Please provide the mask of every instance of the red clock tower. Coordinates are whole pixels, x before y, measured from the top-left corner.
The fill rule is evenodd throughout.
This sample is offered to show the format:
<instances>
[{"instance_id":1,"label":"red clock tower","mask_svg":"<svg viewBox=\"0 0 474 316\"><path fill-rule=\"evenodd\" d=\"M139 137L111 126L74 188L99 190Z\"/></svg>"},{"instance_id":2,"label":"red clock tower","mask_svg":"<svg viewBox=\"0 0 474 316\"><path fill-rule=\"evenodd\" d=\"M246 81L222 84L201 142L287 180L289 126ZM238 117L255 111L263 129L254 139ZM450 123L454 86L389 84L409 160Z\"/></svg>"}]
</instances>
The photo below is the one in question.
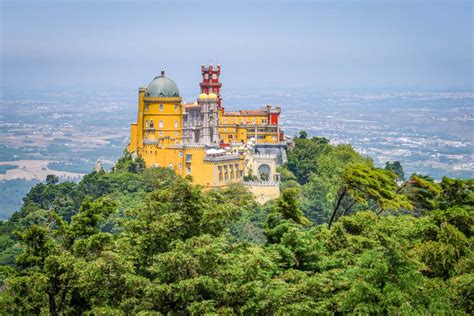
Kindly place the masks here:
<instances>
[{"instance_id":1,"label":"red clock tower","mask_svg":"<svg viewBox=\"0 0 474 316\"><path fill-rule=\"evenodd\" d=\"M219 78L221 67L219 64L214 68L211 64L207 67L201 64L201 70L203 81L200 83L201 93L207 93L205 94L215 93L218 97L218 107L222 109L222 99L220 89L223 84L219 82Z\"/></svg>"}]
</instances>

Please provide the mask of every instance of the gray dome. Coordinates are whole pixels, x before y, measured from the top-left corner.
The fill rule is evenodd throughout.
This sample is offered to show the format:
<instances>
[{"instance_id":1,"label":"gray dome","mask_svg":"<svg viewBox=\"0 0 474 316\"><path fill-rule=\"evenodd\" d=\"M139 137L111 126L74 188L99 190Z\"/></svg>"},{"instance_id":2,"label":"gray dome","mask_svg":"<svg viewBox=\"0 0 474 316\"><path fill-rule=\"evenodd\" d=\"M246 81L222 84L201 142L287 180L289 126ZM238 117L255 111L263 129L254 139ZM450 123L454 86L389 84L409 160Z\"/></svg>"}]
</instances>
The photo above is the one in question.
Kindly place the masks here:
<instances>
[{"instance_id":1,"label":"gray dome","mask_svg":"<svg viewBox=\"0 0 474 316\"><path fill-rule=\"evenodd\" d=\"M165 71L161 71L161 75L154 78L148 86L146 90L146 96L155 97L179 97L179 91L177 86L175 82L164 75Z\"/></svg>"}]
</instances>

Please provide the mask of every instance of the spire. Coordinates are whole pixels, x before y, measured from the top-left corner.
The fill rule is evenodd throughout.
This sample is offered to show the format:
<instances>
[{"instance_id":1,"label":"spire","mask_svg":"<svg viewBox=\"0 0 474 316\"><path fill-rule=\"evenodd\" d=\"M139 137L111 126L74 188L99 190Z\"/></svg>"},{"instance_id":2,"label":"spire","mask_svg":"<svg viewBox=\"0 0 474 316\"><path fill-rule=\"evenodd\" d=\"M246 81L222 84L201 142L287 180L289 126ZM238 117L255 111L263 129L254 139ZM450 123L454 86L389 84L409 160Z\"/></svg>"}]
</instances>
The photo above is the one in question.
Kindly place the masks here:
<instances>
[{"instance_id":1,"label":"spire","mask_svg":"<svg viewBox=\"0 0 474 316\"><path fill-rule=\"evenodd\" d=\"M164 77L165 75L165 73L164 69L161 69L161 77Z\"/></svg>"}]
</instances>

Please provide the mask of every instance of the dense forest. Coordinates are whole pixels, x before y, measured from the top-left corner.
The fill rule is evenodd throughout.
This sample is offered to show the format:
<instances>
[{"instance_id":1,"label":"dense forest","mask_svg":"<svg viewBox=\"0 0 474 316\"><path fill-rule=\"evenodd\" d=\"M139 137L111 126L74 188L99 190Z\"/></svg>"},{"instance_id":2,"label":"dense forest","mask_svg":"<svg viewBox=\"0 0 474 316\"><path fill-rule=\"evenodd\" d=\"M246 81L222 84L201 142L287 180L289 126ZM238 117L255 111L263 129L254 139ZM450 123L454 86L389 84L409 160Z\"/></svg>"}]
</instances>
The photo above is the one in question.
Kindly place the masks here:
<instances>
[{"instance_id":1,"label":"dense forest","mask_svg":"<svg viewBox=\"0 0 474 316\"><path fill-rule=\"evenodd\" d=\"M163 168L143 168L143 161L125 154L110 172L94 172L87 175L78 183L67 182L59 183L55 176L48 176L47 182L36 184L24 198L22 208L0 226L0 315L75 315L248 314L310 315L315 314L474 314L474 278L473 233L474 181L444 178L439 183L427 176L415 174L406 177L399 162L388 162L384 168L377 168L369 158L361 156L348 145L333 146L326 138L309 137L302 131L288 151L288 162L280 168L282 193L280 198L260 206L242 186L236 185L223 190L205 190Z\"/></svg>"}]
</instances>

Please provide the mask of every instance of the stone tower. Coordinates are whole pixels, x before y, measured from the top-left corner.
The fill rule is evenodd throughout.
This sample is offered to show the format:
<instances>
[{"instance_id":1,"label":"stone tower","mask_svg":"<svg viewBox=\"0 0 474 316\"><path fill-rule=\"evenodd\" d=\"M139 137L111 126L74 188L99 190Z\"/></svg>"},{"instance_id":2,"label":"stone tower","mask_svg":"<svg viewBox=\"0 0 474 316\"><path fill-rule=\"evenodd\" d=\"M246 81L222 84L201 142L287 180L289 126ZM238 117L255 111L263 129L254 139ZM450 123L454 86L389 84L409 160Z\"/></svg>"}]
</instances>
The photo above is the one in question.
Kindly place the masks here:
<instances>
[{"instance_id":1,"label":"stone tower","mask_svg":"<svg viewBox=\"0 0 474 316\"><path fill-rule=\"evenodd\" d=\"M202 124L200 134L200 143L208 145L216 145L219 143L218 124L218 97L215 93L211 93L207 95L203 92L198 99L198 103L200 107L201 115L201 120Z\"/></svg>"}]
</instances>

